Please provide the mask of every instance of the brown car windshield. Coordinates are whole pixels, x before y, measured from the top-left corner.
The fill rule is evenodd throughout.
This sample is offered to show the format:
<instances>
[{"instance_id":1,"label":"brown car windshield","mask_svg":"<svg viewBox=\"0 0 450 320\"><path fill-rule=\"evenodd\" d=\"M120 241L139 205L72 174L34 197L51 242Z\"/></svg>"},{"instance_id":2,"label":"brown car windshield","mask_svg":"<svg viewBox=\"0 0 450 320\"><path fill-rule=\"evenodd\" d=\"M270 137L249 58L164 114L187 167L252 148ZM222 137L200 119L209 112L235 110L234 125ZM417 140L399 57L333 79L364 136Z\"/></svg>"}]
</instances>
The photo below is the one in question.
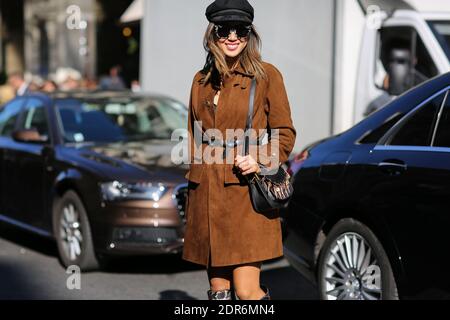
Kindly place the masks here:
<instances>
[{"instance_id":1,"label":"brown car windshield","mask_svg":"<svg viewBox=\"0 0 450 320\"><path fill-rule=\"evenodd\" d=\"M170 139L174 130L187 128L187 108L180 103L169 99L149 99L145 98L133 99L82 100L77 98L67 98L65 99L58 99L55 103L61 129L65 142L116 142L137 141L153 139Z\"/></svg>"}]
</instances>

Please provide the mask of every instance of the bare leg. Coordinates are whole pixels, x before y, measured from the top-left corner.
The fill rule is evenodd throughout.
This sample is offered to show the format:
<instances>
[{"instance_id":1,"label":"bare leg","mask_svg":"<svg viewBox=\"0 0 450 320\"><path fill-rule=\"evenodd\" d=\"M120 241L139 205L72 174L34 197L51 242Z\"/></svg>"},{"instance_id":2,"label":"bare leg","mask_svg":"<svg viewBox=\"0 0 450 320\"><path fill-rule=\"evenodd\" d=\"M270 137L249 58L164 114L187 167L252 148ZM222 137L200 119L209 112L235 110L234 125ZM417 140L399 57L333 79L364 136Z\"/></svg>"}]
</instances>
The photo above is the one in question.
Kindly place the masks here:
<instances>
[{"instance_id":1,"label":"bare leg","mask_svg":"<svg viewBox=\"0 0 450 320\"><path fill-rule=\"evenodd\" d=\"M240 300L260 300L266 293L261 289L260 284L260 275L261 261L256 263L247 264L236 266L233 271L233 282L236 293Z\"/></svg>"},{"instance_id":2,"label":"bare leg","mask_svg":"<svg viewBox=\"0 0 450 320\"><path fill-rule=\"evenodd\" d=\"M229 290L231 287L231 283L233 274L232 272L232 268L228 267L213 267L209 266L207 270L207 272L210 284L211 290L214 292L218 291Z\"/></svg>"}]
</instances>

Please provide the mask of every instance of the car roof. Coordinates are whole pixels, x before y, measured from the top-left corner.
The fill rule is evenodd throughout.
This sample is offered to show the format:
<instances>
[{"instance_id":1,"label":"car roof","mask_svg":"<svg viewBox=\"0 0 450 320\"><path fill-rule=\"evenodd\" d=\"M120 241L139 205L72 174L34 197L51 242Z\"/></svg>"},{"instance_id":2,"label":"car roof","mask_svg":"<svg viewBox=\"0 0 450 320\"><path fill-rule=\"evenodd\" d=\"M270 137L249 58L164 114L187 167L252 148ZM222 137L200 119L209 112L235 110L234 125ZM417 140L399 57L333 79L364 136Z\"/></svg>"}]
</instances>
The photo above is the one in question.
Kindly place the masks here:
<instances>
[{"instance_id":1,"label":"car roof","mask_svg":"<svg viewBox=\"0 0 450 320\"><path fill-rule=\"evenodd\" d=\"M48 94L51 98L56 99L67 99L71 98L88 99L96 99L119 98L144 98L163 99L176 100L168 96L160 94L148 93L145 92L137 93L128 90L120 91L107 91L101 90L85 91L81 90L79 91L57 91Z\"/></svg>"},{"instance_id":2,"label":"car roof","mask_svg":"<svg viewBox=\"0 0 450 320\"><path fill-rule=\"evenodd\" d=\"M39 92L30 92L22 97L38 97L45 100L62 99L72 99L93 100L116 99L127 99L131 98L138 99L147 99L168 100L175 101L181 103L176 99L166 95L144 92L137 93L127 90L129 91L56 91L51 93Z\"/></svg>"}]
</instances>

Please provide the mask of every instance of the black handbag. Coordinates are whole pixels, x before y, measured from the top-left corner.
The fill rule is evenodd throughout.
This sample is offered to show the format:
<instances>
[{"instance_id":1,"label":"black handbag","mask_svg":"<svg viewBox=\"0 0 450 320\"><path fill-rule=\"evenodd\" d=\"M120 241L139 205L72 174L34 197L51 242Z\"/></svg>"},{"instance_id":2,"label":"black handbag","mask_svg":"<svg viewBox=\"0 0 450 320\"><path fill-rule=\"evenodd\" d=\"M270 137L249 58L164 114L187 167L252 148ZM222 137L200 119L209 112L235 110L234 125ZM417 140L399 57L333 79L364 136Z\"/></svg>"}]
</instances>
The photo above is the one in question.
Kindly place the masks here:
<instances>
[{"instance_id":1,"label":"black handbag","mask_svg":"<svg viewBox=\"0 0 450 320\"><path fill-rule=\"evenodd\" d=\"M270 213L275 210L287 207L294 191L290 175L281 164L273 175L264 175L253 173L250 177L246 176L249 186L252 204L255 211L261 213ZM244 143L245 156L249 155L249 137L247 132L252 128L252 119L254 107L254 101L256 86L256 81L254 78L251 83L249 106Z\"/></svg>"}]
</instances>

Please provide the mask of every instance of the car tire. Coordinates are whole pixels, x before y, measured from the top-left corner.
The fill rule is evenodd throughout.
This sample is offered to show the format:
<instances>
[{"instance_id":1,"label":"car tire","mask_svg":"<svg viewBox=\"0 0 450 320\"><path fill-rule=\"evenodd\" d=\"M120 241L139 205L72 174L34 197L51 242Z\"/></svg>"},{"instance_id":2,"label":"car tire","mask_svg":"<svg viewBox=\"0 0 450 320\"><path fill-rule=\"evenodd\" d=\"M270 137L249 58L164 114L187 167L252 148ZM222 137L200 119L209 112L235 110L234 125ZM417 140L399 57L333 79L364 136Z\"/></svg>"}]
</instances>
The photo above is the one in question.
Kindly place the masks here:
<instances>
[{"instance_id":1,"label":"car tire","mask_svg":"<svg viewBox=\"0 0 450 320\"><path fill-rule=\"evenodd\" d=\"M75 191L69 190L60 198L57 198L53 207L53 230L56 241L61 264L66 268L70 266L78 266L81 271L93 271L100 268L100 264L95 252L93 243L91 230L87 214L84 206L80 198Z\"/></svg>"},{"instance_id":2,"label":"car tire","mask_svg":"<svg viewBox=\"0 0 450 320\"><path fill-rule=\"evenodd\" d=\"M373 232L364 224L353 219L343 219L336 224L328 234L321 251L318 264L318 282L320 298L325 300L398 300L398 293L390 262L382 245Z\"/></svg>"}]
</instances>

